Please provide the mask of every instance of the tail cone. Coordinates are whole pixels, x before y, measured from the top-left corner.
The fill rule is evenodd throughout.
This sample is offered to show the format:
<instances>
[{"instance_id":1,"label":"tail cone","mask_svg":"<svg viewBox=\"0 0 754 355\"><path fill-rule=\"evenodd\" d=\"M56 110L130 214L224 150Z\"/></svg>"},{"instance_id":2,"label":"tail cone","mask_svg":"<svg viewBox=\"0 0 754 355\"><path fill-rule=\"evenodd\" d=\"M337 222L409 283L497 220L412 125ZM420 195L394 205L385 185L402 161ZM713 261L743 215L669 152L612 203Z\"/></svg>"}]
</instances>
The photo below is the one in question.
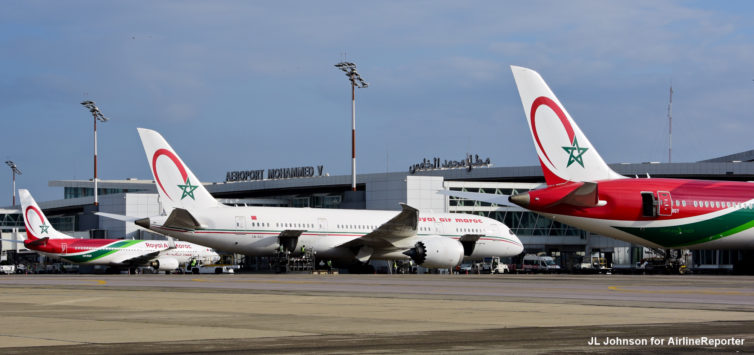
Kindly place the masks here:
<instances>
[{"instance_id":1,"label":"tail cone","mask_svg":"<svg viewBox=\"0 0 754 355\"><path fill-rule=\"evenodd\" d=\"M527 193L523 193L510 196L509 199L510 202L520 206L522 207L526 207L529 205L530 201L530 196L528 192Z\"/></svg>"}]
</instances>

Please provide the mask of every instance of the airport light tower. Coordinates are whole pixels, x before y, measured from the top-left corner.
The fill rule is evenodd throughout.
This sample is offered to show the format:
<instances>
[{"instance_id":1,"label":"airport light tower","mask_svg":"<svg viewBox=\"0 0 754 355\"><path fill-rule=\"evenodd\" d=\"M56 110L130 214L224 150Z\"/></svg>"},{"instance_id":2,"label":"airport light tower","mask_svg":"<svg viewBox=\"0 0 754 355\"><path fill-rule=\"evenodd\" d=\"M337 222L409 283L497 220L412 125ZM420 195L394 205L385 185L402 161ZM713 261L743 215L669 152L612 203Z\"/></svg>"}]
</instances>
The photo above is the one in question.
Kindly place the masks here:
<instances>
[{"instance_id":1,"label":"airport light tower","mask_svg":"<svg viewBox=\"0 0 754 355\"><path fill-rule=\"evenodd\" d=\"M21 172L13 161L8 160L4 162L11 168L12 172L12 205L14 208L16 204L15 200L16 194L15 179L16 175L22 175L22 172Z\"/></svg>"},{"instance_id":2,"label":"airport light tower","mask_svg":"<svg viewBox=\"0 0 754 355\"><path fill-rule=\"evenodd\" d=\"M89 110L92 115L94 119L94 181L94 205L98 206L98 182L97 173L97 121L106 122L110 119L103 116L101 112L94 102L88 100L80 103L84 106Z\"/></svg>"},{"instance_id":3,"label":"airport light tower","mask_svg":"<svg viewBox=\"0 0 754 355\"><path fill-rule=\"evenodd\" d=\"M356 191L356 169L355 146L355 87L363 88L368 88L368 83L361 78L356 69L356 65L351 62L340 62L334 66L344 72L345 72L351 83L352 93L352 162L352 191Z\"/></svg>"}]
</instances>

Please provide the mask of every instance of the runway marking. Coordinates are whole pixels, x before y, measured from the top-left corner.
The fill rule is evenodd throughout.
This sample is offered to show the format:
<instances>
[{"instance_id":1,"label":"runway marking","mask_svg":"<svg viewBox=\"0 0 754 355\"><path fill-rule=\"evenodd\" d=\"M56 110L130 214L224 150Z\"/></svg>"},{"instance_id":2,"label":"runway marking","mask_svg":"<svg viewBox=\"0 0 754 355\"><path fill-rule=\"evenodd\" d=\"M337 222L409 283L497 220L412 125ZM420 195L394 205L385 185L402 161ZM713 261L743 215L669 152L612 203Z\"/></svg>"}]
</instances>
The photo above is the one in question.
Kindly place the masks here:
<instances>
[{"instance_id":1,"label":"runway marking","mask_svg":"<svg viewBox=\"0 0 754 355\"><path fill-rule=\"evenodd\" d=\"M87 302L87 303L101 300L104 298L100 297L93 297L91 298L82 298L66 300L49 303L46 305L50 306L63 305L78 303Z\"/></svg>"},{"instance_id":2,"label":"runway marking","mask_svg":"<svg viewBox=\"0 0 754 355\"><path fill-rule=\"evenodd\" d=\"M625 289L623 287L613 286L608 286L608 289L612 291L635 293L660 294L698 294L721 295L750 296L754 296L754 292L728 291L718 291L696 290L647 290Z\"/></svg>"},{"instance_id":3,"label":"runway marking","mask_svg":"<svg viewBox=\"0 0 754 355\"><path fill-rule=\"evenodd\" d=\"M216 283L225 283L229 282L236 283L240 282L251 283L259 283L280 284L327 284L326 282L316 281L294 281L272 280L218 280L196 279L191 279L191 281L199 282Z\"/></svg>"},{"instance_id":4,"label":"runway marking","mask_svg":"<svg viewBox=\"0 0 754 355\"><path fill-rule=\"evenodd\" d=\"M107 281L103 280L85 280L83 281L96 282L98 284L103 285L107 284Z\"/></svg>"}]
</instances>

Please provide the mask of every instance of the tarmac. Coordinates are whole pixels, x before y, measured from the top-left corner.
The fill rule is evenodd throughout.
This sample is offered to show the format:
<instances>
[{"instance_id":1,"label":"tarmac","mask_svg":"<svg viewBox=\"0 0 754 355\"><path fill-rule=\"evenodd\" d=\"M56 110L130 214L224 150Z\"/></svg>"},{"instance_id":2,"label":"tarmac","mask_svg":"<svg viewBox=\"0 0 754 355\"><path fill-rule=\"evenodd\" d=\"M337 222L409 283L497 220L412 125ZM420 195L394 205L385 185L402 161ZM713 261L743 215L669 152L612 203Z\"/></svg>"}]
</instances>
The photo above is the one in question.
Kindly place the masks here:
<instances>
[{"instance_id":1,"label":"tarmac","mask_svg":"<svg viewBox=\"0 0 754 355\"><path fill-rule=\"evenodd\" d=\"M754 352L754 276L559 275L331 275L242 274L236 275L0 275L0 354L74 353L78 354L261 353L468 353L472 354L501 353L667 352L672 353L707 352Z\"/></svg>"}]
</instances>

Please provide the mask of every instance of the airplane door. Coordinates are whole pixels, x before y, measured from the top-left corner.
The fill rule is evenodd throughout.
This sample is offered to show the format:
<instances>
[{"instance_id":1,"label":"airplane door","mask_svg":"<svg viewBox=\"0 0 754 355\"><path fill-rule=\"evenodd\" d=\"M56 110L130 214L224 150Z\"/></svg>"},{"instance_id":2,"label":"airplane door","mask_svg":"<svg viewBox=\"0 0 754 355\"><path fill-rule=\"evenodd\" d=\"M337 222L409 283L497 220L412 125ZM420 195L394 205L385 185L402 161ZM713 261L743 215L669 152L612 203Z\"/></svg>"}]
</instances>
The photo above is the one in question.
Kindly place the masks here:
<instances>
[{"instance_id":1,"label":"airplane door","mask_svg":"<svg viewBox=\"0 0 754 355\"><path fill-rule=\"evenodd\" d=\"M435 222L434 226L435 232L436 233L438 234L442 234L442 224L439 222Z\"/></svg>"},{"instance_id":2,"label":"airplane door","mask_svg":"<svg viewBox=\"0 0 754 355\"><path fill-rule=\"evenodd\" d=\"M235 218L236 224L236 228L241 229L245 229L245 220L244 216L236 216Z\"/></svg>"},{"instance_id":3,"label":"airplane door","mask_svg":"<svg viewBox=\"0 0 754 355\"><path fill-rule=\"evenodd\" d=\"M658 215L663 216L668 216L672 215L672 198L669 192L665 191L658 191Z\"/></svg>"},{"instance_id":4,"label":"airplane door","mask_svg":"<svg viewBox=\"0 0 754 355\"><path fill-rule=\"evenodd\" d=\"M328 223L326 218L318 218L318 226L320 231L325 231L327 228Z\"/></svg>"}]
</instances>

